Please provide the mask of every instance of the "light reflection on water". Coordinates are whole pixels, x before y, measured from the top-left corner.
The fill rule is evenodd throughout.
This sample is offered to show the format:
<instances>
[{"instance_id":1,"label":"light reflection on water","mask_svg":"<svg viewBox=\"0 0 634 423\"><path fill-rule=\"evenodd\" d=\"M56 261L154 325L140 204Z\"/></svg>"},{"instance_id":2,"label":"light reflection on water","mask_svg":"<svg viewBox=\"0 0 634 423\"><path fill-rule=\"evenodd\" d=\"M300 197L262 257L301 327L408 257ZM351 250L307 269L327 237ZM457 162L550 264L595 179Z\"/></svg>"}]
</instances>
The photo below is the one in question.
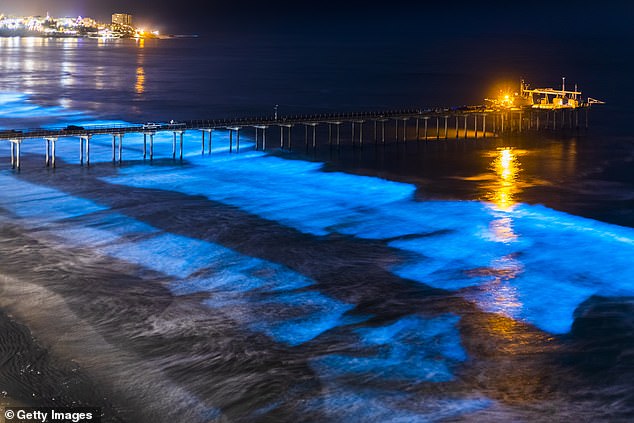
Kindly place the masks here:
<instances>
[{"instance_id":1,"label":"light reflection on water","mask_svg":"<svg viewBox=\"0 0 634 423\"><path fill-rule=\"evenodd\" d=\"M145 90L145 72L143 67L139 66L136 70L136 74L135 91L138 94L143 94Z\"/></svg>"},{"instance_id":2,"label":"light reflection on water","mask_svg":"<svg viewBox=\"0 0 634 423\"><path fill-rule=\"evenodd\" d=\"M510 244L518 240L518 235L514 232L512 214L508 213L514 209L516 204L515 197L521 190L520 183L521 164L519 160L519 152L509 147L498 148L490 167L496 177L490 180L483 188L489 191L487 196L494 217L489 226L492 241L506 244ZM512 318L519 316L523 306L517 289L513 284L513 280L523 272L523 264L512 254L508 254L495 260L490 264L492 280L481 287L483 292L478 297L478 301L485 310L503 315ZM471 272L475 276L479 272Z\"/></svg>"},{"instance_id":3,"label":"light reflection on water","mask_svg":"<svg viewBox=\"0 0 634 423\"><path fill-rule=\"evenodd\" d=\"M489 190L488 197L495 207L495 209L504 211L511 210L516 202L515 197L521 190L518 183L521 170L521 164L519 160L519 152L509 147L497 149L495 156L490 168L495 172L497 178L484 188Z\"/></svg>"}]
</instances>

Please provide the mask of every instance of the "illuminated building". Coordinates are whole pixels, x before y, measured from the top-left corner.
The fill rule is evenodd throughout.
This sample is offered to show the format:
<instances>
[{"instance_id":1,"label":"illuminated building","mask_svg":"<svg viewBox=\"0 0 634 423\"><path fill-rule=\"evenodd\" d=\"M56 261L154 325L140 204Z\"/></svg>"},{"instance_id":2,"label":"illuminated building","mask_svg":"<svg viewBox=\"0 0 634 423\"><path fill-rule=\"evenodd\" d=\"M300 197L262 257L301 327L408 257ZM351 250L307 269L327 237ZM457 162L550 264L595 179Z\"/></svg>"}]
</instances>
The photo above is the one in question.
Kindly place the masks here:
<instances>
[{"instance_id":1,"label":"illuminated building","mask_svg":"<svg viewBox=\"0 0 634 423\"><path fill-rule=\"evenodd\" d=\"M122 25L127 26L132 26L132 15L128 14L118 13L114 13L116 14L112 14L112 24Z\"/></svg>"},{"instance_id":2,"label":"illuminated building","mask_svg":"<svg viewBox=\"0 0 634 423\"><path fill-rule=\"evenodd\" d=\"M565 77L562 77L562 89L544 88L529 89L529 85L522 80L520 84L520 88L519 92L512 93L507 91L501 92L498 98L490 99L485 99L493 109L504 109L519 110L525 108L553 110L560 109L568 109L585 108L592 104L604 104L604 102L589 97L585 103L580 97L582 93L578 91L576 84L574 91L565 89Z\"/></svg>"}]
</instances>

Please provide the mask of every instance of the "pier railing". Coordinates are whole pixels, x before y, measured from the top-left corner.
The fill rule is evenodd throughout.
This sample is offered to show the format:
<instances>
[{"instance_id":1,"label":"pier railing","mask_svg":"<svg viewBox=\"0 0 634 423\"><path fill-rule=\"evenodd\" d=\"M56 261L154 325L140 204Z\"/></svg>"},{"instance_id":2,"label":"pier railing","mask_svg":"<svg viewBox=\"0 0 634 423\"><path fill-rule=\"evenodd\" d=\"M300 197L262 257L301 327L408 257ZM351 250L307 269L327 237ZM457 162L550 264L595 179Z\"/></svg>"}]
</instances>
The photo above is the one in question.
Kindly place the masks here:
<instances>
[{"instance_id":1,"label":"pier railing","mask_svg":"<svg viewBox=\"0 0 634 423\"><path fill-rule=\"evenodd\" d=\"M173 158L183 158L183 135L186 131L199 130L202 134L202 154L206 151L205 135L208 134L208 150L210 154L213 130L229 130L229 151L234 152L233 144L234 132L236 139L236 153L240 147L240 131L246 128L255 129L255 148L267 149L266 138L268 128L279 127L279 147L292 149L292 127L304 125L304 138L306 147L317 148L316 126L328 126L328 145L339 148L341 144L341 125L351 125L347 138L355 146L364 144L364 128L372 123L373 139L376 144L390 142L406 142L411 140L448 139L493 137L512 132L572 129L580 127L580 114L582 114L583 126L588 127L588 107L553 110L529 109L489 109L484 106L463 106L451 108L410 109L367 112L330 113L282 116L254 116L233 118L121 124L89 125L71 125L55 128L35 128L0 130L0 140L8 140L11 144L11 163L14 168L20 168L20 146L25 140L36 139L44 140L46 145L45 165L55 167L55 146L59 139L80 138L80 163L90 164L90 139L97 135L112 135L112 162L122 162L122 147L124 134L143 134L143 159L148 156L147 146L149 137L149 159L153 159L154 135L158 132L173 132ZM386 126L390 126L394 136L386 135ZM313 137L309 141L309 129ZM408 127L410 120L415 123ZM261 133L261 142L257 139Z\"/></svg>"}]
</instances>

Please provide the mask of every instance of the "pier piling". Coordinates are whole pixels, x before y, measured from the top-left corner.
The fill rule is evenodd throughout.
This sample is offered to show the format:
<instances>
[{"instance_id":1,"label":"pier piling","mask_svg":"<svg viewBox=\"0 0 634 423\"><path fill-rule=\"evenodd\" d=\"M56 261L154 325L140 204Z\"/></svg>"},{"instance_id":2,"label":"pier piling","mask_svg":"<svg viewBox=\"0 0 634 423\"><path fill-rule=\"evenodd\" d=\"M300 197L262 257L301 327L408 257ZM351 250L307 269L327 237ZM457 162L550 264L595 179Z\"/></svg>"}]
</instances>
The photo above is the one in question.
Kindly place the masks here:
<instances>
[{"instance_id":1,"label":"pier piling","mask_svg":"<svg viewBox=\"0 0 634 423\"><path fill-rule=\"evenodd\" d=\"M528 131L579 129L580 125L589 126L589 105L599 102L594 101L578 107L585 109L585 116L579 116L581 112L573 103L556 104L552 107L541 107L544 103L523 109L511 108L488 108L484 106L467 106L456 109L422 109L367 113L326 114L282 117L244 118L179 122L167 124L145 124L115 125L108 127L98 125L92 128L70 127L55 129L39 128L35 130L0 130L0 139L11 142L11 167L19 169L21 144L26 139L40 139L45 141L45 167L55 167L55 151L58 138L79 137L80 165L90 165L90 143L92 135L111 136L111 153L113 165L118 161L122 163L122 148L124 133L143 134L143 159L147 159L149 134L150 162L153 158L155 132L172 131L172 159L176 159L177 142L176 135L180 134L179 157L183 160L183 133L189 130L201 130L201 155L205 154L207 138L205 132L209 133L208 154L212 152L213 129L229 130L229 152L233 153L234 130L236 138L236 152L240 153L240 129L252 126L255 130L255 151L260 149L260 129L262 129L262 150L266 151L266 129L270 126L280 126L280 149L286 148L284 136L288 137L288 151L292 150L292 125L305 125L304 139L306 148L318 149L317 125L328 124L328 144L331 149L336 144L337 149L341 148L341 124L351 124L350 142L353 148L364 146L364 124L371 120L374 144L386 144L386 122L394 122L394 143L406 143L413 138L408 135L407 120L415 119L416 141L430 139L429 119L436 118L436 141L441 139L441 117L444 121L442 136L446 141L449 137L449 120L455 118L455 139L469 138L469 122L473 115L474 139ZM404 122L401 136L399 121ZM284 133L284 127L288 128L288 136ZM336 136L332 131L336 124ZM312 126L312 136L308 131ZM424 122L421 128L421 118ZM379 121L381 126L379 135Z\"/></svg>"}]
</instances>

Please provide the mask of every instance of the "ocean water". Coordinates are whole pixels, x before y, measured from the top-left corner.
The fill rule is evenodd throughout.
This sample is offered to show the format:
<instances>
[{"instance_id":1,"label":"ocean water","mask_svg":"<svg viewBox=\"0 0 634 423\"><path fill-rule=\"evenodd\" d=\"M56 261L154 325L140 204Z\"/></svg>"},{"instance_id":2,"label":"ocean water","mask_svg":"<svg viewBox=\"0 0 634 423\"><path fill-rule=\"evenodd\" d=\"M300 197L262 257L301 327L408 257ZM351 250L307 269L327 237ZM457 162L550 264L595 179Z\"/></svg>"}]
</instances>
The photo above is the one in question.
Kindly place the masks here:
<instances>
[{"instance_id":1,"label":"ocean water","mask_svg":"<svg viewBox=\"0 0 634 423\"><path fill-rule=\"evenodd\" d=\"M172 133L156 134L153 160L142 160L142 135L125 135L122 166L111 164L111 137L95 135L91 142L91 167L80 166L78 139L59 139L56 170L44 167L44 141L25 141L21 172L10 169L8 142L0 146L0 281L2 318L1 404L100 406L106 421L162 422L255 421L357 421L380 422L482 421L628 421L633 417L634 297L634 181L631 170L634 146L620 98L610 80L597 77L597 62L577 66L593 90L613 95L604 108L590 111L591 129L486 139L416 141L411 123L408 143L395 144L388 124L388 146L375 145L369 123L364 149L351 149L349 128L343 128L344 147L338 151L325 145L326 128L319 128L320 147L315 151L305 149L304 128L293 128L293 150L276 148L278 128L269 129L267 152L255 151L253 133L244 129L240 154L230 153L228 132L214 131L212 153L201 154L201 133L186 132L184 160L172 160ZM436 46L409 45L398 51L370 40L281 41L272 39L123 41L17 38L1 38L0 128L47 127L271 114L276 103L283 114L462 104L487 96L484 83L517 69L545 79L544 71L517 57L496 75L496 60L472 71L456 71L456 62L478 54L464 50L460 59ZM608 50L595 60L614 59L618 53Z\"/></svg>"}]
</instances>

